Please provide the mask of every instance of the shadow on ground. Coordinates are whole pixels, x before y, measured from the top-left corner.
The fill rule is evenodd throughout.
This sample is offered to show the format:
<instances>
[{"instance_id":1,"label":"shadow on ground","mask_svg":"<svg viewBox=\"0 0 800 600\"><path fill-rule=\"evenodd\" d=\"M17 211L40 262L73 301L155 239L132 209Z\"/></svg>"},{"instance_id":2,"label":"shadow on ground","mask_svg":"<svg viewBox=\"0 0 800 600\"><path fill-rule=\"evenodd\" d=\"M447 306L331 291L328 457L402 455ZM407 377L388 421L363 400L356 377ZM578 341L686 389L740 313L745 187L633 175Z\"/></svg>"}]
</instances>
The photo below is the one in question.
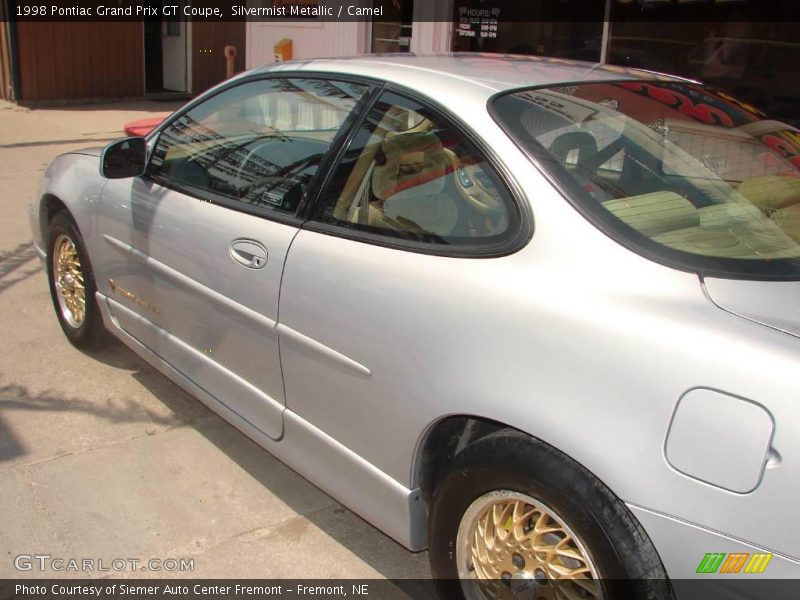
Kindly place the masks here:
<instances>
[{"instance_id":1,"label":"shadow on ground","mask_svg":"<svg viewBox=\"0 0 800 600\"><path fill-rule=\"evenodd\" d=\"M397 556L413 556L392 540L362 521L364 527L348 528L337 527L324 510L304 514L293 491L303 479L285 466L286 472L279 477L280 483L275 482L275 463L265 459L269 454L239 431L226 423L220 428L220 418L158 372L120 342L113 340L102 349L88 354L93 358L116 368L126 370L157 399L170 409L172 416L165 417L138 405L131 400L117 401L101 405L74 397L68 397L49 391L34 393L19 385L0 386L0 409L40 411L75 411L88 413L114 423L138 421L147 421L167 426L187 425L192 427L284 503L316 526L386 578L391 579L400 590L413 598L433 598L434 594L431 582L418 579L401 580L409 574L397 560ZM0 444L0 459L5 460L12 457L20 448L8 437L8 444ZM418 568L412 576L425 577L427 573L418 573ZM4 436L2 422L0 420L0 436ZM335 511L342 514L347 509L339 508ZM393 551L387 552L387 545L393 546Z\"/></svg>"},{"instance_id":2,"label":"shadow on ground","mask_svg":"<svg viewBox=\"0 0 800 600\"><path fill-rule=\"evenodd\" d=\"M14 285L41 271L42 267L41 263L37 258L37 254L32 241L19 244L11 250L0 253L0 293Z\"/></svg>"},{"instance_id":3,"label":"shadow on ground","mask_svg":"<svg viewBox=\"0 0 800 600\"><path fill-rule=\"evenodd\" d=\"M75 397L68 397L49 390L37 393L32 392L23 386L12 384L0 387L0 410L6 409L45 412L79 412L101 418L111 423L146 422L169 427L180 425L184 423L173 411L173 416L166 417L143 407L131 399L111 400L106 404L102 405ZM5 460L10 457L4 456L0 451L0 460ZM160 399L169 408L170 402Z\"/></svg>"}]
</instances>

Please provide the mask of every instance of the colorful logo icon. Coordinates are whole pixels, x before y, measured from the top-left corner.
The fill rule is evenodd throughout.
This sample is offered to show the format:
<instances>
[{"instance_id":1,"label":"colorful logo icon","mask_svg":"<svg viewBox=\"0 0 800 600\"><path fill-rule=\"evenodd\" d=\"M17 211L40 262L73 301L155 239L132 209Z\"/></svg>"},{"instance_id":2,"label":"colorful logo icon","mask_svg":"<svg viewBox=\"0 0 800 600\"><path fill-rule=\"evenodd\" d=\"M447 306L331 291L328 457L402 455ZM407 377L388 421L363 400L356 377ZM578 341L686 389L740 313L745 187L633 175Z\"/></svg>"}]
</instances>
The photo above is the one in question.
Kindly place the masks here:
<instances>
[{"instance_id":1,"label":"colorful logo icon","mask_svg":"<svg viewBox=\"0 0 800 600\"><path fill-rule=\"evenodd\" d=\"M764 572L767 566L773 557L773 553L706 553L704 557L697 568L696 572L706 574L737 574L741 573L752 574L759 574Z\"/></svg>"}]
</instances>

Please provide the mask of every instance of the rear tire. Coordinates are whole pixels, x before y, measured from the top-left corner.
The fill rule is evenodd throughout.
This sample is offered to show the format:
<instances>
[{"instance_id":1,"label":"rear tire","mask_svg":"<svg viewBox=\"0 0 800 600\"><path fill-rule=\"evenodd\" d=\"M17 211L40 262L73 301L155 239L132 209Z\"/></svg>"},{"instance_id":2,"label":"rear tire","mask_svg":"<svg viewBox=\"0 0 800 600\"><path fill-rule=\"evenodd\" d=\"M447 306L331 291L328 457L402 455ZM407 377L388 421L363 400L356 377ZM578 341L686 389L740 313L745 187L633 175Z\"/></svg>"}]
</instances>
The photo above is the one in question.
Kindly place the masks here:
<instances>
[{"instance_id":1,"label":"rear tire","mask_svg":"<svg viewBox=\"0 0 800 600\"><path fill-rule=\"evenodd\" d=\"M107 337L95 296L97 290L89 258L85 248L85 243L73 221L66 212L58 212L51 221L48 230L47 261L47 272L53 305L61 327L68 340L76 347L86 350L98 347Z\"/></svg>"},{"instance_id":2,"label":"rear tire","mask_svg":"<svg viewBox=\"0 0 800 600\"><path fill-rule=\"evenodd\" d=\"M440 594L445 599L515 597L515 590L525 592L517 597L562 597L554 593L558 586L564 597L614 599L671 600L673 595L662 564L646 533L625 506L604 484L576 462L548 445L510 429L503 429L473 443L456 456L450 469L436 489L432 499L429 559ZM577 580L584 577L594 581Z\"/></svg>"}]
</instances>

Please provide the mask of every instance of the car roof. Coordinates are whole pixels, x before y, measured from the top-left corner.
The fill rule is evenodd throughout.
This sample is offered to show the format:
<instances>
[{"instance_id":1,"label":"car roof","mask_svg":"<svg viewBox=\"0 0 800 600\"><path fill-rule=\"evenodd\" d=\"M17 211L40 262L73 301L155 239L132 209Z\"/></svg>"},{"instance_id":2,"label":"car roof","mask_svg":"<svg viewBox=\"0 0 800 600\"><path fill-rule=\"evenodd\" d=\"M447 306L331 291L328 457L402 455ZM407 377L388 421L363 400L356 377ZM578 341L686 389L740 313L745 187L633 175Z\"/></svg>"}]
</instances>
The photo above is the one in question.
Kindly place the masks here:
<instances>
[{"instance_id":1,"label":"car roof","mask_svg":"<svg viewBox=\"0 0 800 600\"><path fill-rule=\"evenodd\" d=\"M303 71L326 72L376 78L397 83L413 88L418 87L435 79L440 84L445 84L451 93L466 92L480 90L493 93L516 88L594 81L652 79L686 80L678 77L642 70L568 59L508 54L465 53L430 54L396 53L290 61L272 64L255 70L255 74L283 71Z\"/></svg>"}]
</instances>

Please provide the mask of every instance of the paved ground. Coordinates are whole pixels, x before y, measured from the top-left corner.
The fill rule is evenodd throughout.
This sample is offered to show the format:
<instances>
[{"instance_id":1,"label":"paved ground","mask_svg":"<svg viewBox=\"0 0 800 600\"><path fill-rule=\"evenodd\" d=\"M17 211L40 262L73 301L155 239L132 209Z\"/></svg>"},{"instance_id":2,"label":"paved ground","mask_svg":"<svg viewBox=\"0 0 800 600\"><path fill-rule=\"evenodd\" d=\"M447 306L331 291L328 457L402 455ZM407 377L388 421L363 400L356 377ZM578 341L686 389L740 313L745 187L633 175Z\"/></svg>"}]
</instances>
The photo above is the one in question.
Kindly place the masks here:
<instances>
[{"instance_id":1,"label":"paved ground","mask_svg":"<svg viewBox=\"0 0 800 600\"><path fill-rule=\"evenodd\" d=\"M21 554L96 560L194 558L194 577L407 578L427 576L427 555L408 553L267 454L118 343L91 357L72 348L62 335L52 310L45 277L31 245L26 208L35 193L38 179L49 161L59 153L86 145L98 145L120 135L123 123L172 110L174 105L142 102L32 111L0 102L0 337L0 578L77 576L81 574L15 570L14 558ZM160 576L164 573L140 572L139 576Z\"/></svg>"}]
</instances>

